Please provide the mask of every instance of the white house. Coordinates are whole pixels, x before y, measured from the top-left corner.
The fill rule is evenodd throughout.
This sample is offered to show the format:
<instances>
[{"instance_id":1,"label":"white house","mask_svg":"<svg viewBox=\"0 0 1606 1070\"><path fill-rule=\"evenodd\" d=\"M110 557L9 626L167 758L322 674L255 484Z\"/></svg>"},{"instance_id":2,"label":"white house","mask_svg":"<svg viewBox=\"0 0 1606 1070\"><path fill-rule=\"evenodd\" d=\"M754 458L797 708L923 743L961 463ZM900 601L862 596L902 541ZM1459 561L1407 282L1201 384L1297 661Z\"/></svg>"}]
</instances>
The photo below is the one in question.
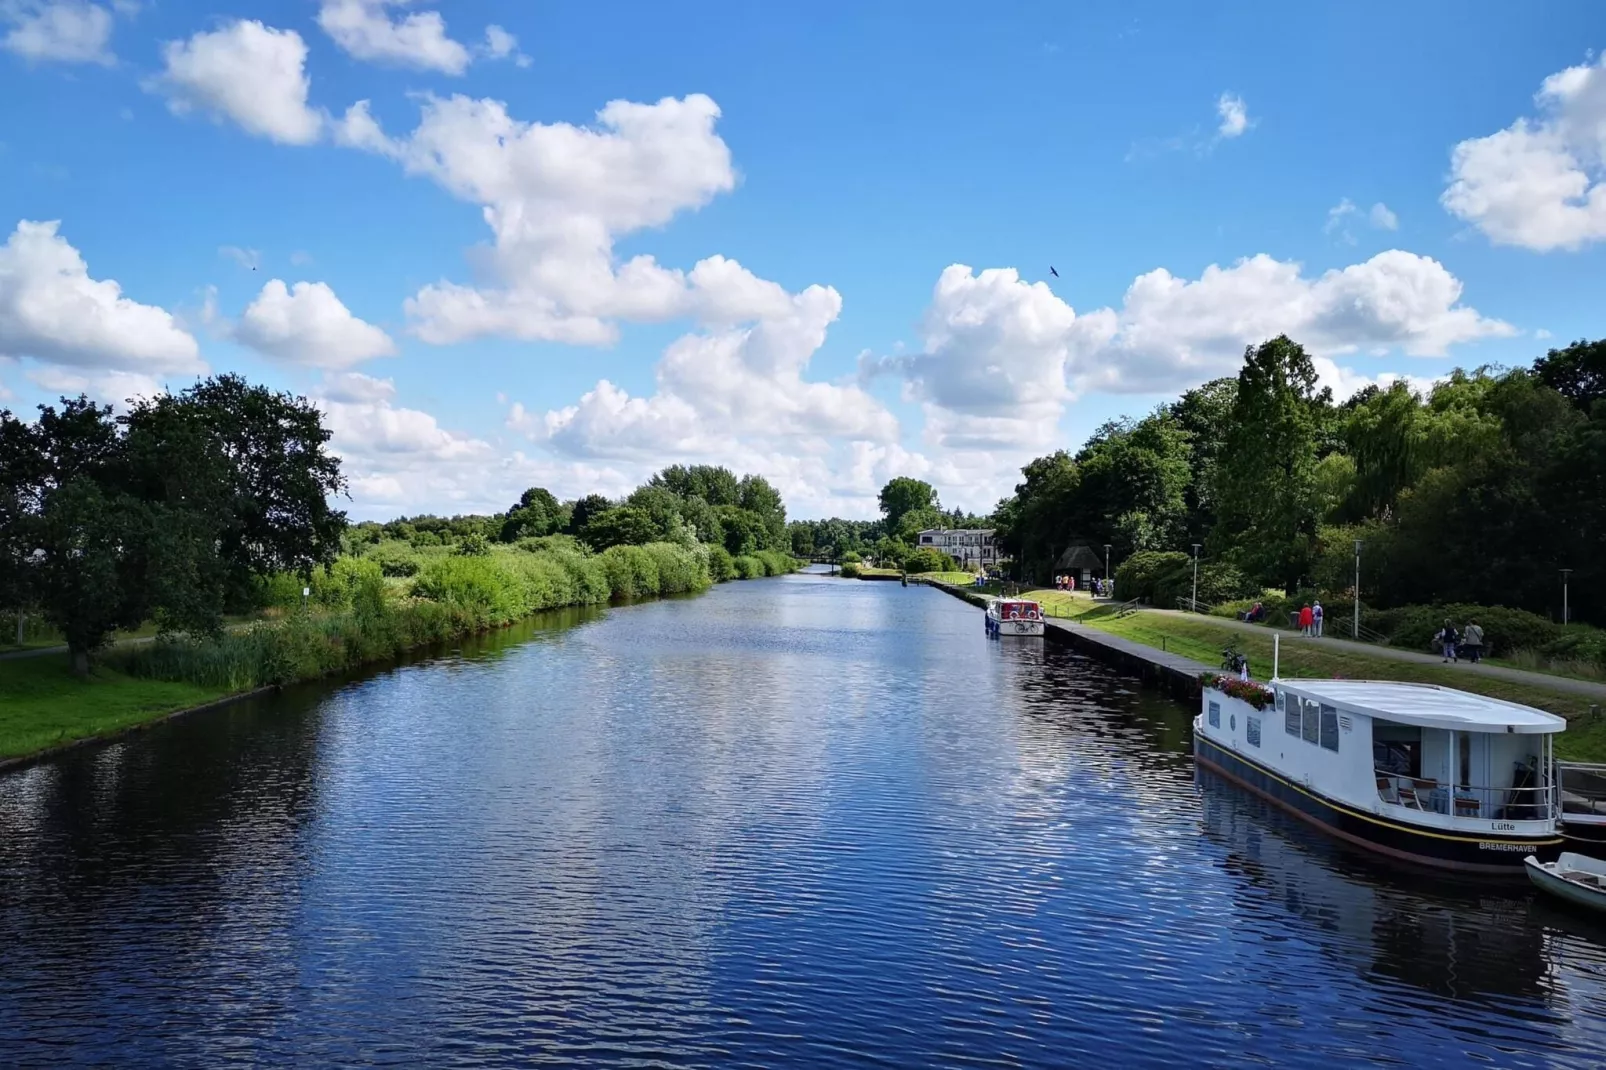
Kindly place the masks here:
<instances>
[{"instance_id":1,"label":"white house","mask_svg":"<svg viewBox=\"0 0 1606 1070\"><path fill-rule=\"evenodd\" d=\"M921 548L929 547L951 556L965 568L972 569L978 567L989 568L997 564L999 557L993 529L939 529L922 530L918 536L918 543Z\"/></svg>"}]
</instances>

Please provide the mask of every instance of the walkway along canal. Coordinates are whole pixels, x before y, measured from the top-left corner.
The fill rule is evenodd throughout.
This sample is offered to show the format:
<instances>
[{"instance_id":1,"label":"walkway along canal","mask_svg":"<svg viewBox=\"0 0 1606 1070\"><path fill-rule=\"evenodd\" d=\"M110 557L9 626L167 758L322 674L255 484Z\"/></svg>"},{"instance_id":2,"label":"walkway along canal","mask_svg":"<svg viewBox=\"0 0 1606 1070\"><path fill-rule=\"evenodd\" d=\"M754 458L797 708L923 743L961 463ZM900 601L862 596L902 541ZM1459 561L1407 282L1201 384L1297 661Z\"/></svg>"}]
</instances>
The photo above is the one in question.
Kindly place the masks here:
<instances>
[{"instance_id":1,"label":"walkway along canal","mask_svg":"<svg viewBox=\"0 0 1606 1070\"><path fill-rule=\"evenodd\" d=\"M919 1066L987 1062L1031 1066L1341 1066L1385 1059L1414 1067L1598 1067L1606 1050L1606 929L1523 893L1467 892L1375 867L1224 783L1195 775L1189 753L1192 712L1062 645L987 642L976 612L936 591L801 575L490 635L453 654L253 700L0 776L0 1064L281 1065Z\"/></svg>"}]
</instances>

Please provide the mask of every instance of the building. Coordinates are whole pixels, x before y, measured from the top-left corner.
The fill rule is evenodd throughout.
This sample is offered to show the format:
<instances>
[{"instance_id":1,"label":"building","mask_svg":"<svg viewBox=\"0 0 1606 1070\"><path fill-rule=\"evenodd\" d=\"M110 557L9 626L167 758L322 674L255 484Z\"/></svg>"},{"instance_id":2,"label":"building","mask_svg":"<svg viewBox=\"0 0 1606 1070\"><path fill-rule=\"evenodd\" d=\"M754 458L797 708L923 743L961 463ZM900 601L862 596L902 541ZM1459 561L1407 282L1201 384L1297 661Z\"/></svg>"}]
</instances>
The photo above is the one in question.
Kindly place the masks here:
<instances>
[{"instance_id":1,"label":"building","mask_svg":"<svg viewBox=\"0 0 1606 1070\"><path fill-rule=\"evenodd\" d=\"M963 567L969 569L983 568L990 569L998 565L999 557L993 529L939 529L922 530L918 536L918 545L922 548L931 548L951 556Z\"/></svg>"},{"instance_id":2,"label":"building","mask_svg":"<svg viewBox=\"0 0 1606 1070\"><path fill-rule=\"evenodd\" d=\"M1055 576L1067 575L1076 578L1078 588L1085 590L1089 587L1093 576L1106 577L1105 561L1092 547L1085 545L1074 545L1067 548L1055 562L1054 571Z\"/></svg>"}]
</instances>

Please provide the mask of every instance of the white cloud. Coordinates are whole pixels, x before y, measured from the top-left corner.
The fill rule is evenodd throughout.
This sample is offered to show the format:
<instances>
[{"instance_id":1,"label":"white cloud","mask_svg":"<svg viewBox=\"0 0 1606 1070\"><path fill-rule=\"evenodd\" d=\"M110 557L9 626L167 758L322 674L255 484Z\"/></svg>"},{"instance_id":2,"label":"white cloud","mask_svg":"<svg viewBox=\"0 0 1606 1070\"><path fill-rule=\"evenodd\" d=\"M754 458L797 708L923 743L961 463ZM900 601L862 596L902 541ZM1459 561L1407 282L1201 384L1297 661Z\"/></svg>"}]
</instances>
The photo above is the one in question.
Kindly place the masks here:
<instances>
[{"instance_id":1,"label":"white cloud","mask_svg":"<svg viewBox=\"0 0 1606 1070\"><path fill-rule=\"evenodd\" d=\"M298 282L288 289L281 279L269 280L236 325L232 335L241 343L280 360L314 367L342 369L375 357L395 354L394 342L382 330L353 316L325 282Z\"/></svg>"},{"instance_id":2,"label":"white cloud","mask_svg":"<svg viewBox=\"0 0 1606 1070\"><path fill-rule=\"evenodd\" d=\"M1451 182L1440 198L1446 210L1477 227L1496 244L1516 245L1538 251L1575 248L1606 239L1606 59L1605 55L1591 64L1567 68L1546 78L1535 98L1538 118L1520 118L1500 132L1459 142L1452 152Z\"/></svg>"},{"instance_id":3,"label":"white cloud","mask_svg":"<svg viewBox=\"0 0 1606 1070\"><path fill-rule=\"evenodd\" d=\"M1347 244L1355 245L1356 239L1350 224L1360 216L1360 209L1346 196L1328 211L1324 231ZM1365 216L1367 223L1377 230L1397 231L1398 223L1397 215L1382 202L1373 204Z\"/></svg>"},{"instance_id":4,"label":"white cloud","mask_svg":"<svg viewBox=\"0 0 1606 1070\"><path fill-rule=\"evenodd\" d=\"M922 354L884 359L873 370L897 370L905 377L911 397L925 403L926 439L937 446L973 449L1042 447L1055 438L1057 421L1069 396L1065 376L1075 312L1043 283L1025 283L1014 269L989 269L976 274L967 266L954 264L943 271L921 325Z\"/></svg>"},{"instance_id":5,"label":"white cloud","mask_svg":"<svg viewBox=\"0 0 1606 1070\"><path fill-rule=\"evenodd\" d=\"M109 66L116 62L108 47L113 27L113 14L104 7L84 0L15 0L9 3L0 3L0 23L9 23L11 28L0 42L0 47L32 61L52 61L70 63L92 63Z\"/></svg>"},{"instance_id":6,"label":"white cloud","mask_svg":"<svg viewBox=\"0 0 1606 1070\"><path fill-rule=\"evenodd\" d=\"M729 324L776 313L785 305L785 292L721 256L702 261L689 273L661 266L649 255L616 265L613 244L622 236L667 223L680 212L702 206L737 183L728 148L713 129L720 110L707 96L694 95L647 105L615 100L600 111L596 127L519 122L501 102L456 97L425 99L420 125L405 139L388 138L362 102L349 110L336 131L339 141L396 159L407 172L428 176L460 199L481 205L496 244L482 259L493 284L476 288L446 281L424 287L406 305L416 333L427 341L443 344L485 335L603 345L617 338L616 320L657 321L687 316Z\"/></svg>"},{"instance_id":7,"label":"white cloud","mask_svg":"<svg viewBox=\"0 0 1606 1070\"><path fill-rule=\"evenodd\" d=\"M92 399L112 404L120 404L136 398L153 397L163 392L164 384L158 377L140 372L117 369L80 370L46 365L29 371L28 377L35 385L53 395L62 396L87 395Z\"/></svg>"},{"instance_id":8,"label":"white cloud","mask_svg":"<svg viewBox=\"0 0 1606 1070\"><path fill-rule=\"evenodd\" d=\"M1553 338L1552 332L1543 328L1539 328L1534 330L1533 334L1535 338L1542 340Z\"/></svg>"},{"instance_id":9,"label":"white cloud","mask_svg":"<svg viewBox=\"0 0 1606 1070\"><path fill-rule=\"evenodd\" d=\"M43 362L87 368L116 368L148 374L203 372L196 339L179 327L167 310L129 300L114 280L93 280L80 253L58 234L59 222L20 222L0 251L0 355L34 358Z\"/></svg>"},{"instance_id":10,"label":"white cloud","mask_svg":"<svg viewBox=\"0 0 1606 1070\"><path fill-rule=\"evenodd\" d=\"M522 68L529 67L533 62L530 57L518 51L517 38L500 26L492 24L486 27L484 44L481 49L482 54L493 59L513 58L514 64Z\"/></svg>"},{"instance_id":11,"label":"white cloud","mask_svg":"<svg viewBox=\"0 0 1606 1070\"><path fill-rule=\"evenodd\" d=\"M1261 253L1226 268L1211 264L1196 281L1180 279L1161 268L1138 277L1128 289L1121 309L1102 309L1079 317L1073 327L1070 378L1076 389L1127 392L1169 391L1236 370L1244 348L1284 332L1316 354L1329 356L1358 351L1377 353L1398 349L1417 356L1440 356L1455 344L1515 334L1514 327L1458 304L1463 284L1434 259L1392 249L1358 264L1306 279L1297 263L1279 261Z\"/></svg>"},{"instance_id":12,"label":"white cloud","mask_svg":"<svg viewBox=\"0 0 1606 1070\"><path fill-rule=\"evenodd\" d=\"M260 250L244 248L230 245L219 246L219 255L231 260L246 270L254 270L259 267L261 260Z\"/></svg>"},{"instance_id":13,"label":"white cloud","mask_svg":"<svg viewBox=\"0 0 1606 1070\"><path fill-rule=\"evenodd\" d=\"M1331 388L1335 401L1343 402L1370 385L1386 389L1396 382L1405 382L1413 392L1426 396L1436 384L1447 379L1449 375L1439 376L1418 376L1387 372L1369 376L1352 368L1341 366L1329 358L1315 355L1311 361L1317 375L1318 387Z\"/></svg>"},{"instance_id":14,"label":"white cloud","mask_svg":"<svg viewBox=\"0 0 1606 1070\"><path fill-rule=\"evenodd\" d=\"M326 119L308 105L310 82L305 70L308 47L296 31L273 29L256 20L238 20L215 31L197 33L186 41L170 41L163 46L164 74L147 82L147 87L166 95L170 109L179 115L198 110L231 120L253 135L288 144L309 144L319 139Z\"/></svg>"},{"instance_id":15,"label":"white cloud","mask_svg":"<svg viewBox=\"0 0 1606 1070\"><path fill-rule=\"evenodd\" d=\"M1217 100L1217 111L1220 121L1217 134L1222 138L1237 138L1247 131L1252 124L1248 116L1245 102L1240 95L1223 92Z\"/></svg>"},{"instance_id":16,"label":"white cloud","mask_svg":"<svg viewBox=\"0 0 1606 1070\"><path fill-rule=\"evenodd\" d=\"M344 50L356 59L461 75L472 61L467 47L447 36L443 17L436 11L415 12L393 21L386 9L404 4L407 0L323 0L317 16L320 27Z\"/></svg>"}]
</instances>

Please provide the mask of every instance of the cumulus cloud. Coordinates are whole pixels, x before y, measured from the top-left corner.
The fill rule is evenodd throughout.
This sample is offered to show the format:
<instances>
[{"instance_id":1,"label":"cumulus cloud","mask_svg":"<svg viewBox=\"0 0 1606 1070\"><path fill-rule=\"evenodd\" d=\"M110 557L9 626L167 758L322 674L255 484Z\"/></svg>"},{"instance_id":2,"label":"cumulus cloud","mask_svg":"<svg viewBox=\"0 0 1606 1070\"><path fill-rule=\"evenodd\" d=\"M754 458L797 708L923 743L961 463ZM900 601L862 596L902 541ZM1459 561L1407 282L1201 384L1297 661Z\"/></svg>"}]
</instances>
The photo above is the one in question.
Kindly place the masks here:
<instances>
[{"instance_id":1,"label":"cumulus cloud","mask_svg":"<svg viewBox=\"0 0 1606 1070\"><path fill-rule=\"evenodd\" d=\"M232 333L236 340L267 355L283 361L315 367L335 369L346 368L371 358L395 354L394 343L384 331L353 316L325 282L298 282L289 287L280 279L269 279L256 299L247 308Z\"/></svg>"},{"instance_id":2,"label":"cumulus cloud","mask_svg":"<svg viewBox=\"0 0 1606 1070\"><path fill-rule=\"evenodd\" d=\"M171 110L180 115L199 110L219 119L231 120L253 135L288 144L309 144L319 139L326 119L308 105L310 82L305 69L308 48L298 32L267 27L261 21L241 19L209 32L202 31L183 41L170 41L163 46L164 72L147 83L147 87L164 95Z\"/></svg>"},{"instance_id":3,"label":"cumulus cloud","mask_svg":"<svg viewBox=\"0 0 1606 1070\"><path fill-rule=\"evenodd\" d=\"M28 377L35 385L52 395L69 397L84 394L95 400L115 405L139 398L153 397L163 392L164 386L158 377L140 372L116 369L83 370L46 365L29 371Z\"/></svg>"},{"instance_id":4,"label":"cumulus cloud","mask_svg":"<svg viewBox=\"0 0 1606 1070\"><path fill-rule=\"evenodd\" d=\"M444 18L436 11L415 12L393 20L388 9L405 5L408 0L323 0L317 16L319 25L341 49L359 60L459 75L467 69L472 58L468 48L447 36Z\"/></svg>"},{"instance_id":5,"label":"cumulus cloud","mask_svg":"<svg viewBox=\"0 0 1606 1070\"><path fill-rule=\"evenodd\" d=\"M1246 104L1240 95L1223 92L1217 100L1217 111L1220 122L1217 131L1219 137L1228 139L1237 138L1246 132L1252 124L1247 112Z\"/></svg>"},{"instance_id":6,"label":"cumulus cloud","mask_svg":"<svg viewBox=\"0 0 1606 1070\"><path fill-rule=\"evenodd\" d=\"M113 29L113 14L106 7L83 0L13 0L7 3L0 3L0 24L10 24L10 29L0 41L0 46L28 60L111 65L116 61L108 47Z\"/></svg>"},{"instance_id":7,"label":"cumulus cloud","mask_svg":"<svg viewBox=\"0 0 1606 1070\"><path fill-rule=\"evenodd\" d=\"M117 369L149 375L204 372L195 340L162 308L138 303L124 296L117 281L92 279L83 256L58 233L60 223L21 221L0 251L0 356L29 357L42 362L84 368Z\"/></svg>"},{"instance_id":8,"label":"cumulus cloud","mask_svg":"<svg viewBox=\"0 0 1606 1070\"><path fill-rule=\"evenodd\" d=\"M1358 392L1371 386L1387 389L1395 382L1405 382L1412 391L1422 395L1428 394L1438 382L1444 381L1448 376L1420 376L1386 372L1370 376L1349 367L1341 366L1330 358L1315 355L1311 361L1317 375L1318 386L1331 389L1334 399L1341 402L1348 399Z\"/></svg>"},{"instance_id":9,"label":"cumulus cloud","mask_svg":"<svg viewBox=\"0 0 1606 1070\"><path fill-rule=\"evenodd\" d=\"M1460 142L1452 151L1451 182L1440 198L1446 210L1477 227L1496 244L1515 245L1538 251L1573 250L1606 238L1606 58L1605 54L1593 63L1567 68L1546 78L1535 98L1538 117L1522 117L1497 133Z\"/></svg>"},{"instance_id":10,"label":"cumulus cloud","mask_svg":"<svg viewBox=\"0 0 1606 1070\"><path fill-rule=\"evenodd\" d=\"M741 322L784 308L785 291L752 275L734 261L714 256L688 272L663 267L646 254L616 264L613 246L620 237L662 224L736 186L729 149L713 129L720 109L704 95L647 104L616 101L601 109L595 127L522 122L511 117L501 102L460 97L425 99L419 126L405 138L388 137L362 102L349 109L337 128L337 140L396 160L409 173L427 176L460 199L481 205L495 242L484 259L492 284L478 287L444 281L424 287L406 305L416 333L424 340L444 344L486 335L601 345L617 338L616 320L657 321L690 316L712 321Z\"/></svg>"}]
</instances>

